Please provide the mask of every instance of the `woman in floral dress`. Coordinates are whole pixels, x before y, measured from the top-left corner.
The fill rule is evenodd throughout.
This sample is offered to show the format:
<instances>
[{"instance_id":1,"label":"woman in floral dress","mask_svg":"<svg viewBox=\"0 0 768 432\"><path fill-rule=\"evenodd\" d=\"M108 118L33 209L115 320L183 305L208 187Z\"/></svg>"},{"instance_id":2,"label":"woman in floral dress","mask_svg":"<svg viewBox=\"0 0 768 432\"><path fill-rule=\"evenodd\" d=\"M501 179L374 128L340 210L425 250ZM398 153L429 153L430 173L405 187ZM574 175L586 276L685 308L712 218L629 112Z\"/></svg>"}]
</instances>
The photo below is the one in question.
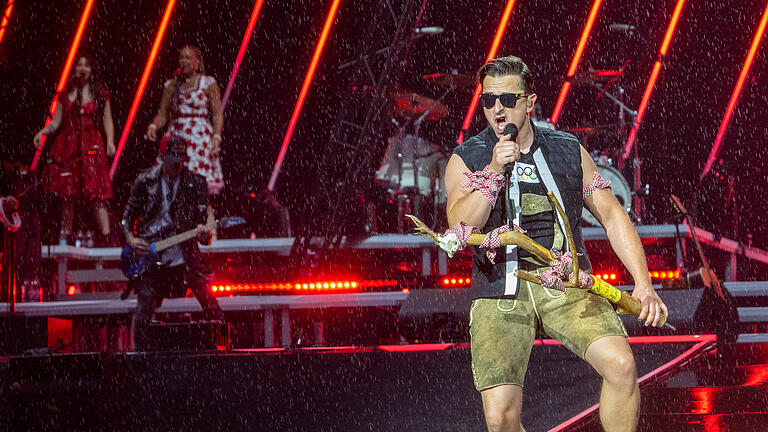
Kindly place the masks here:
<instances>
[{"instance_id":1,"label":"woman in floral dress","mask_svg":"<svg viewBox=\"0 0 768 432\"><path fill-rule=\"evenodd\" d=\"M189 160L186 164L189 170L203 176L207 179L209 195L218 195L224 187L224 183L220 160L223 120L219 87L214 77L206 75L202 54L199 48L187 45L181 48L179 55L179 67L174 77L165 82L163 94L158 112L147 128L147 137L153 141L157 140L159 130L169 124L166 136L174 135L183 137L188 143L187 152ZM208 213L209 222L214 220L213 208L209 204Z\"/></svg>"}]
</instances>

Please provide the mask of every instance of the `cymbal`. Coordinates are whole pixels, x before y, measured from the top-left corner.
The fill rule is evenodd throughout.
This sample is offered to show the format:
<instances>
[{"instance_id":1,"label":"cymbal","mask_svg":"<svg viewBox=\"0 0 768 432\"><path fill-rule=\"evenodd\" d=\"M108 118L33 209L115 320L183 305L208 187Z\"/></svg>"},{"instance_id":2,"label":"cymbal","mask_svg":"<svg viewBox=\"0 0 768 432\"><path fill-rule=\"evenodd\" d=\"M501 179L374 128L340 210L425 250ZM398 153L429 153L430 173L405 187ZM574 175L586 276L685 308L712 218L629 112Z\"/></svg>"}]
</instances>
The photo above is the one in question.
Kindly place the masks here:
<instances>
[{"instance_id":1,"label":"cymbal","mask_svg":"<svg viewBox=\"0 0 768 432\"><path fill-rule=\"evenodd\" d=\"M416 117L420 116L429 110L426 120L441 120L448 116L449 111L446 105L434 99L412 92L405 90L397 90L391 95L390 111L394 114L406 117Z\"/></svg>"},{"instance_id":2,"label":"cymbal","mask_svg":"<svg viewBox=\"0 0 768 432\"><path fill-rule=\"evenodd\" d=\"M431 84L442 86L449 86L471 88L475 88L475 78L472 76L467 74L449 73L433 73L433 74L422 75L422 79L426 80Z\"/></svg>"}]
</instances>

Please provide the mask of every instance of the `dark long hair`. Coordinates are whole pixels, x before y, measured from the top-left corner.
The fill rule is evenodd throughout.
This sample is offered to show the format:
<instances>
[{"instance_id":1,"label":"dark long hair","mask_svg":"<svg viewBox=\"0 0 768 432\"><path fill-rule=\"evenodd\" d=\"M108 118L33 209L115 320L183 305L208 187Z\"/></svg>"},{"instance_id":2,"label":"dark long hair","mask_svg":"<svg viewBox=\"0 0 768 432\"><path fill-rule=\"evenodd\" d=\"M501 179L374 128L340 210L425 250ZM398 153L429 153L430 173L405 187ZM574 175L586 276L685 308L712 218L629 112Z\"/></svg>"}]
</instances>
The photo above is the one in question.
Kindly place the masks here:
<instances>
[{"instance_id":1,"label":"dark long hair","mask_svg":"<svg viewBox=\"0 0 768 432\"><path fill-rule=\"evenodd\" d=\"M91 55L86 53L87 54L79 54L76 58L78 63L81 58L85 58L91 68L91 72L88 83L92 94L97 104L97 114L100 116L103 112L106 101L109 96L107 88L99 78L98 71L98 64ZM76 72L71 72L64 89L59 96L60 101L62 97L69 97L69 94L79 86L79 81L76 76ZM81 103L81 100L76 100L77 105Z\"/></svg>"}]
</instances>

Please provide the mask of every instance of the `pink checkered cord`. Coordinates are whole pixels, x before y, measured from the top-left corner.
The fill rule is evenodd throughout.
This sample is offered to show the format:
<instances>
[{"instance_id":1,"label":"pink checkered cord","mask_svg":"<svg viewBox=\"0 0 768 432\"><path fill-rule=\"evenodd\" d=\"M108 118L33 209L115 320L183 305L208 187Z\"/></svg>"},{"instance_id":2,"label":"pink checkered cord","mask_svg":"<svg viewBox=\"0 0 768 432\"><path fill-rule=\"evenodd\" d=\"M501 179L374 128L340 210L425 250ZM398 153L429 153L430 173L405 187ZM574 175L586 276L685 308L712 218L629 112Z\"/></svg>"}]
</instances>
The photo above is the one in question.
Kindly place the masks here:
<instances>
[{"instance_id":1,"label":"pink checkered cord","mask_svg":"<svg viewBox=\"0 0 768 432\"><path fill-rule=\"evenodd\" d=\"M455 226L445 231L444 235L451 233L455 234L459 240L459 250L463 250L466 245L466 243L471 234L480 233L479 229L466 223L462 221Z\"/></svg>"},{"instance_id":2,"label":"pink checkered cord","mask_svg":"<svg viewBox=\"0 0 768 432\"><path fill-rule=\"evenodd\" d=\"M465 172L464 175L468 177L469 182L459 185L464 188L472 188L480 191L490 202L492 207L495 206L499 191L502 189L504 176L490 169L488 164L483 170L472 172L474 173Z\"/></svg>"},{"instance_id":3,"label":"pink checkered cord","mask_svg":"<svg viewBox=\"0 0 768 432\"><path fill-rule=\"evenodd\" d=\"M602 177L598 171L595 171L593 175L593 179L591 184L587 186L583 189L583 198L585 199L592 195L595 190L609 188L611 185L611 181L606 180Z\"/></svg>"},{"instance_id":4,"label":"pink checkered cord","mask_svg":"<svg viewBox=\"0 0 768 432\"><path fill-rule=\"evenodd\" d=\"M561 291L565 291L565 287L563 281L569 280L571 276L571 268L573 261L571 252L562 253L556 250L550 250L555 260L549 262L551 269L537 275L542 281L544 287ZM587 289L591 284L591 280L586 274L579 272L579 280L582 287Z\"/></svg>"},{"instance_id":5,"label":"pink checkered cord","mask_svg":"<svg viewBox=\"0 0 768 432\"><path fill-rule=\"evenodd\" d=\"M486 254L492 264L495 264L496 248L501 247L500 234L509 231L509 225L504 225L497 228L486 234L486 237L479 247L487 249ZM518 232L525 233L525 231L520 227L516 225L513 225L513 229Z\"/></svg>"}]
</instances>

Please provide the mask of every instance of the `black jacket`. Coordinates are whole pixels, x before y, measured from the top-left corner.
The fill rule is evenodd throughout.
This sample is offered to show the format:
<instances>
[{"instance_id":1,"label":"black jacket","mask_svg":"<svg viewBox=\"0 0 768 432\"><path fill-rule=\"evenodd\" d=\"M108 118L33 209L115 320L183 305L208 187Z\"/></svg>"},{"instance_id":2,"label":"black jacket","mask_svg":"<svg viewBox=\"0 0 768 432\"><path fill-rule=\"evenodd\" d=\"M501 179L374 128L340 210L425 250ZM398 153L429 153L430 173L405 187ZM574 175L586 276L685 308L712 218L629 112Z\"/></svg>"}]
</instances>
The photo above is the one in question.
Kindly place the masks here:
<instances>
[{"instance_id":1,"label":"black jacket","mask_svg":"<svg viewBox=\"0 0 768 432\"><path fill-rule=\"evenodd\" d=\"M161 180L162 164L142 172L133 183L130 196L125 206L121 223L124 234L135 232L140 236L151 222L160 215L162 208L162 191ZM206 178L184 168L182 172L175 199L171 205L170 216L175 225L177 234L194 228L199 224L205 224L207 216L208 192ZM181 243L184 258L189 268L205 273L211 272L209 268L202 258L196 240L194 239ZM149 239L154 241L163 239Z\"/></svg>"}]
</instances>

